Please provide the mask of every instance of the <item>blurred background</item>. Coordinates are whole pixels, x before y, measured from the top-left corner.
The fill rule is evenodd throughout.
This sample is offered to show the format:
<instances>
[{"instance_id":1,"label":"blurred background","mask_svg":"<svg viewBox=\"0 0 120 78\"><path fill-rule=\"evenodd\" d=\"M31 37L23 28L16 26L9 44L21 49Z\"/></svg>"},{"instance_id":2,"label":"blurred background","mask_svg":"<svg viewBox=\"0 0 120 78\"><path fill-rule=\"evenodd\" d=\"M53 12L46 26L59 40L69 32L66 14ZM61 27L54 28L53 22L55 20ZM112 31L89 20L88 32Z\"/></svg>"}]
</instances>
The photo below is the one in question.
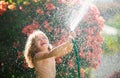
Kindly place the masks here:
<instances>
[{"instance_id":1,"label":"blurred background","mask_svg":"<svg viewBox=\"0 0 120 78\"><path fill-rule=\"evenodd\" d=\"M119 3L120 5L120 0L99 0L99 1L97 0L95 4L96 4L96 5L100 11L101 14L105 20L105 24L103 29L102 34L104 38L103 48L104 52L103 51L101 62L102 62L99 68L93 72L92 72L95 76L97 78L102 78L109 77L111 74L111 78L119 78L120 76L118 77L112 77L113 73L115 76L115 74L119 74L120 75L119 71L120 73L120 46L119 48L120 44L120 7Z\"/></svg>"}]
</instances>

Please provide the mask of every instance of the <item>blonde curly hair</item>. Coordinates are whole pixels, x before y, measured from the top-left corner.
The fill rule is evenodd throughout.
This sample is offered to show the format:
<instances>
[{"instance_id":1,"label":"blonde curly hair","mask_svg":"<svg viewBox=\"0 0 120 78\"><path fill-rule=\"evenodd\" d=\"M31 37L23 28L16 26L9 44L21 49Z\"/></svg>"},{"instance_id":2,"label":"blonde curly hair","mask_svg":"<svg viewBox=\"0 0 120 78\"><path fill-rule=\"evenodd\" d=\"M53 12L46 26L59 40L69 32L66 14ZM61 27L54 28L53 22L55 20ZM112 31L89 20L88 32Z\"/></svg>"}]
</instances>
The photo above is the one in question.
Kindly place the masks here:
<instances>
[{"instance_id":1,"label":"blonde curly hair","mask_svg":"<svg viewBox=\"0 0 120 78\"><path fill-rule=\"evenodd\" d=\"M40 51L37 47L35 43L35 39L37 36L42 34L47 37L45 34L46 33L41 32L43 31L38 30L34 30L32 34L30 34L26 42L24 53L24 56L26 61L28 65L28 67L33 68L34 68L34 66L33 59L36 53ZM51 44L50 46L49 44L49 50L53 49L52 48Z\"/></svg>"}]
</instances>

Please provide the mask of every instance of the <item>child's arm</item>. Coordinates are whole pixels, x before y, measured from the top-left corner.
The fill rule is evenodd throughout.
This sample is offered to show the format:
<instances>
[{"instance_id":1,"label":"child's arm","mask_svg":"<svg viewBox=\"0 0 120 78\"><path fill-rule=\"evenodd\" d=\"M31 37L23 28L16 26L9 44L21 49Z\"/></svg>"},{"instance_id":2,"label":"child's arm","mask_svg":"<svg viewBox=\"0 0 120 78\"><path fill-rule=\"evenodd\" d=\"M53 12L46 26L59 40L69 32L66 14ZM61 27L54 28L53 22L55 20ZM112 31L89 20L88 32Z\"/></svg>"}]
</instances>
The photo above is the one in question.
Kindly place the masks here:
<instances>
[{"instance_id":1,"label":"child's arm","mask_svg":"<svg viewBox=\"0 0 120 78\"><path fill-rule=\"evenodd\" d=\"M40 60L52 57L59 57L67 54L72 51L73 45L71 40L68 41L60 45L55 48L50 52L40 52L35 55L34 59Z\"/></svg>"},{"instance_id":2,"label":"child's arm","mask_svg":"<svg viewBox=\"0 0 120 78\"><path fill-rule=\"evenodd\" d=\"M60 57L65 55L72 51L73 47L72 41L70 40L58 46L52 50L49 54L49 56L51 56Z\"/></svg>"}]
</instances>

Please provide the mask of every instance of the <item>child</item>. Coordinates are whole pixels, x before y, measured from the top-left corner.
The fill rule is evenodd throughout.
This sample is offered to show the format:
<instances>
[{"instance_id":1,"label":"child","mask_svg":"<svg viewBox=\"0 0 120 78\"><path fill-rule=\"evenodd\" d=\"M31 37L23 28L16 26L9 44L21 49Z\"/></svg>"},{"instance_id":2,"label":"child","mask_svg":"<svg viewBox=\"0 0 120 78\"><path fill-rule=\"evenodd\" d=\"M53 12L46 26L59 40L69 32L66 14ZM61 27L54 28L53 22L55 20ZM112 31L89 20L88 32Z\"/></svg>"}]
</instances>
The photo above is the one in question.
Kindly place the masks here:
<instances>
[{"instance_id":1,"label":"child","mask_svg":"<svg viewBox=\"0 0 120 78\"><path fill-rule=\"evenodd\" d=\"M36 74L36 78L55 78L56 74L56 68L55 59L56 57L60 57L70 52L71 52L71 51L73 47L72 43L70 39L66 42L52 49L52 47L49 43L49 41L47 37L43 32L39 30L35 30L28 38L26 44L24 54L26 61L27 62L29 67L31 68L35 68Z\"/></svg>"}]
</instances>

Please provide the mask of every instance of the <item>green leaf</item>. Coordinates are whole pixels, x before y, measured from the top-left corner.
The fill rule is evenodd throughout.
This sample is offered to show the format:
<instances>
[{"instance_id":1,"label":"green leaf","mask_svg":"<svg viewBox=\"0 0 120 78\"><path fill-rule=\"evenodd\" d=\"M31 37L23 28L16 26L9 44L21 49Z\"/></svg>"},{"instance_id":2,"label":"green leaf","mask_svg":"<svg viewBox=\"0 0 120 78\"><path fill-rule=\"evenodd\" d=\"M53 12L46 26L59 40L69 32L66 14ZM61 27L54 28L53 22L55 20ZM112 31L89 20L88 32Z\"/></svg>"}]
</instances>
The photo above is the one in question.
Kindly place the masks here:
<instances>
[{"instance_id":1,"label":"green leaf","mask_svg":"<svg viewBox=\"0 0 120 78\"><path fill-rule=\"evenodd\" d=\"M22 1L23 0L17 0L17 2L19 5Z\"/></svg>"},{"instance_id":2,"label":"green leaf","mask_svg":"<svg viewBox=\"0 0 120 78\"><path fill-rule=\"evenodd\" d=\"M14 2L12 0L8 0L9 4L10 3Z\"/></svg>"}]
</instances>

